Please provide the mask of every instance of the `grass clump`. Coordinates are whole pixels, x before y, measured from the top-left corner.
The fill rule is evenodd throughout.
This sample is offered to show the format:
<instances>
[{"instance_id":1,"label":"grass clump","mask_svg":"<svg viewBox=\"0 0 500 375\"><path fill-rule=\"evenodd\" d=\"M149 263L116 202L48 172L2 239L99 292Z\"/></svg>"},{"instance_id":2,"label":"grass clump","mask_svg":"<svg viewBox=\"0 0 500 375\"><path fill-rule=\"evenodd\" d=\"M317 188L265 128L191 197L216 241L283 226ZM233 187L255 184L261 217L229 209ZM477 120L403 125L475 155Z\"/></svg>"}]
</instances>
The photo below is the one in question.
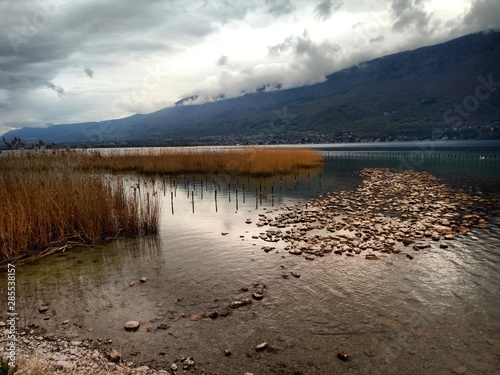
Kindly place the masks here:
<instances>
[{"instance_id":1,"label":"grass clump","mask_svg":"<svg viewBox=\"0 0 500 375\"><path fill-rule=\"evenodd\" d=\"M3 208L0 212L0 264L18 261L28 257L40 256L71 245L82 244L96 245L104 239L122 236L136 236L158 232L160 202L155 191L141 193L140 185L128 190L122 180L109 180L102 176L70 172L66 173L58 170L32 171L28 174L24 171L11 169L0 173L0 198Z\"/></svg>"}]
</instances>

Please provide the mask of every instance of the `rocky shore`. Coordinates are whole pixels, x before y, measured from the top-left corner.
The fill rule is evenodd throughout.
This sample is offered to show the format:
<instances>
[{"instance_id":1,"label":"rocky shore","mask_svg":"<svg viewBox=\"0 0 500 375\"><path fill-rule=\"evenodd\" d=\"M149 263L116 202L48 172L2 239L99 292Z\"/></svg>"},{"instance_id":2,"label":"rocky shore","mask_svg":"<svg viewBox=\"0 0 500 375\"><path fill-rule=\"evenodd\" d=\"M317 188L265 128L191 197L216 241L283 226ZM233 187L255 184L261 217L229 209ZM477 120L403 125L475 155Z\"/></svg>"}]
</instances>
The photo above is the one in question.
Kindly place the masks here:
<instances>
[{"instance_id":1,"label":"rocky shore","mask_svg":"<svg viewBox=\"0 0 500 375\"><path fill-rule=\"evenodd\" d=\"M113 348L111 340L105 343L93 340L71 341L67 338L54 336L40 336L31 328L27 327L18 333L19 337L16 344L16 366L13 374L20 375L61 375L65 374L78 375L173 375L185 373L204 375L215 375L199 367L192 357L181 355L164 369L155 369L138 365L133 362L124 362L119 352ZM3 327L4 321L0 331L0 356L5 359L7 355L8 332ZM264 342L256 346L255 351L270 349L268 343ZM225 356L231 356L231 351L226 349ZM108 350L103 350L103 344L108 345ZM0 366L0 371L3 371L5 361ZM251 373L242 371L246 375L254 375Z\"/></svg>"},{"instance_id":2,"label":"rocky shore","mask_svg":"<svg viewBox=\"0 0 500 375\"><path fill-rule=\"evenodd\" d=\"M474 196L453 190L441 183L429 173L414 171L397 171L386 169L365 169L360 172L364 178L362 185L354 190L318 198L308 202L285 207L276 216L260 214L258 227L273 227L259 234L260 239L267 242L285 241L288 254L304 256L308 261L331 253L349 256L362 256L368 260L377 260L380 253L400 253L407 250L419 251L431 247L431 243L443 240L451 241L460 235L467 235L474 226L482 228L486 227L486 221L478 213L491 203L480 195ZM274 249L269 245L262 248L266 253ZM413 254L407 253L408 259L413 259ZM448 246L441 242L440 247Z\"/></svg>"}]
</instances>

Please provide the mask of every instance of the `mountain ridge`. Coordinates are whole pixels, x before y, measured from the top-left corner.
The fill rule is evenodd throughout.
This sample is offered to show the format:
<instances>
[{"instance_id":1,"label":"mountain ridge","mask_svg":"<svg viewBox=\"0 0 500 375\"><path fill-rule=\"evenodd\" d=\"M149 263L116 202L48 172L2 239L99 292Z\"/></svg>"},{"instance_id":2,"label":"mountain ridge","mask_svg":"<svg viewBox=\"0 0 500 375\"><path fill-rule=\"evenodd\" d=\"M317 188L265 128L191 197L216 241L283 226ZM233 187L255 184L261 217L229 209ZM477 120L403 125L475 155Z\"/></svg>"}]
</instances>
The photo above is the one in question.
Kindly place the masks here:
<instances>
[{"instance_id":1,"label":"mountain ridge","mask_svg":"<svg viewBox=\"0 0 500 375\"><path fill-rule=\"evenodd\" d=\"M331 74L324 82L295 88L263 91L197 105L185 105L189 100L181 99L176 106L165 108L149 114L139 114L124 118L106 121L56 125L46 128L21 128L3 134L7 138L20 137L30 144L42 139L47 143L95 146L197 144L332 142L351 141L441 139L496 139L500 137L500 94L497 89L500 85L500 31L491 31L467 35L447 42L377 58Z\"/></svg>"}]
</instances>

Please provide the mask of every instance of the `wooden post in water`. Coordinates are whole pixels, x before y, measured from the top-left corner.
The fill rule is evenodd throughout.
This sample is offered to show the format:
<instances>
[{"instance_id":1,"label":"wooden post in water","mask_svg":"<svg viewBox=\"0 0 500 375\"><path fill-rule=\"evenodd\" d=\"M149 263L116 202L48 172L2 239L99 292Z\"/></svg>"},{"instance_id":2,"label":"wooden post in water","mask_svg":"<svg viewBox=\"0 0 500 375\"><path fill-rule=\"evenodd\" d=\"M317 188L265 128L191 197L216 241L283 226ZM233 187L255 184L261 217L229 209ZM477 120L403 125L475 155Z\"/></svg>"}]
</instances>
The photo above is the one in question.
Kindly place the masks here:
<instances>
[{"instance_id":1,"label":"wooden post in water","mask_svg":"<svg viewBox=\"0 0 500 375\"><path fill-rule=\"evenodd\" d=\"M272 207L274 207L274 184L271 188L271 192L272 194L271 193L272 203Z\"/></svg>"},{"instance_id":2,"label":"wooden post in water","mask_svg":"<svg viewBox=\"0 0 500 375\"><path fill-rule=\"evenodd\" d=\"M238 211L238 189L235 190L236 198L236 211Z\"/></svg>"},{"instance_id":3,"label":"wooden post in water","mask_svg":"<svg viewBox=\"0 0 500 375\"><path fill-rule=\"evenodd\" d=\"M256 210L258 207L258 191L256 187L255 192L256 206Z\"/></svg>"},{"instance_id":4,"label":"wooden post in water","mask_svg":"<svg viewBox=\"0 0 500 375\"><path fill-rule=\"evenodd\" d=\"M217 197L217 190L214 190L215 202L215 208L216 212L218 212Z\"/></svg>"},{"instance_id":5,"label":"wooden post in water","mask_svg":"<svg viewBox=\"0 0 500 375\"><path fill-rule=\"evenodd\" d=\"M172 215L174 215L174 207L173 200L174 194L172 190L171 192L171 207Z\"/></svg>"},{"instance_id":6,"label":"wooden post in water","mask_svg":"<svg viewBox=\"0 0 500 375\"><path fill-rule=\"evenodd\" d=\"M194 213L194 191L191 191L192 208L193 215Z\"/></svg>"}]
</instances>

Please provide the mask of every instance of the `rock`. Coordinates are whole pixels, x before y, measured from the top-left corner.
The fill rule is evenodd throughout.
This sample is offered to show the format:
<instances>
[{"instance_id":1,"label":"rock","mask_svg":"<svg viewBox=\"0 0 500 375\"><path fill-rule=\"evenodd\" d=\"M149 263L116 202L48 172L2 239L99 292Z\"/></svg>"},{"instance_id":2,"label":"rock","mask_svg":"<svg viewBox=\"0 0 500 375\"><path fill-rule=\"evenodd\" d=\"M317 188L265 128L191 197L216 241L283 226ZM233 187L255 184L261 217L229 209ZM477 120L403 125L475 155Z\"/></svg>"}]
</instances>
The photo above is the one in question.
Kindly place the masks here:
<instances>
[{"instance_id":1,"label":"rock","mask_svg":"<svg viewBox=\"0 0 500 375\"><path fill-rule=\"evenodd\" d=\"M176 363L173 363L170 367L171 370L173 371L177 371L178 369L178 367Z\"/></svg>"},{"instance_id":2,"label":"rock","mask_svg":"<svg viewBox=\"0 0 500 375\"><path fill-rule=\"evenodd\" d=\"M348 361L350 356L349 355L348 353L342 352L338 352L337 354L337 358L338 358L343 361Z\"/></svg>"},{"instance_id":3,"label":"rock","mask_svg":"<svg viewBox=\"0 0 500 375\"><path fill-rule=\"evenodd\" d=\"M291 254L296 255L301 255L302 253L302 251L298 249L294 249L296 248L292 249L288 252Z\"/></svg>"},{"instance_id":4,"label":"rock","mask_svg":"<svg viewBox=\"0 0 500 375\"><path fill-rule=\"evenodd\" d=\"M224 236L228 235L228 232L223 232L220 234Z\"/></svg>"},{"instance_id":5,"label":"rock","mask_svg":"<svg viewBox=\"0 0 500 375\"><path fill-rule=\"evenodd\" d=\"M216 319L220 316L219 315L218 311L214 310L216 311L211 312L209 316L212 319Z\"/></svg>"},{"instance_id":6,"label":"rock","mask_svg":"<svg viewBox=\"0 0 500 375\"><path fill-rule=\"evenodd\" d=\"M231 311L226 309L223 310L218 314L222 317L226 317L230 315L231 313Z\"/></svg>"},{"instance_id":7,"label":"rock","mask_svg":"<svg viewBox=\"0 0 500 375\"><path fill-rule=\"evenodd\" d=\"M248 292L249 288L247 287L243 287L239 289L243 292Z\"/></svg>"},{"instance_id":8,"label":"rock","mask_svg":"<svg viewBox=\"0 0 500 375\"><path fill-rule=\"evenodd\" d=\"M159 330L166 330L170 328L170 326L169 325L165 323L160 323L162 324L158 325L156 329Z\"/></svg>"},{"instance_id":9,"label":"rock","mask_svg":"<svg viewBox=\"0 0 500 375\"><path fill-rule=\"evenodd\" d=\"M440 244L439 248L440 247L442 249L447 249L449 246L446 244Z\"/></svg>"},{"instance_id":10,"label":"rock","mask_svg":"<svg viewBox=\"0 0 500 375\"><path fill-rule=\"evenodd\" d=\"M109 350L111 351L106 352L106 355L108 359L112 362L118 363L120 361L121 357L121 355L114 349Z\"/></svg>"},{"instance_id":11,"label":"rock","mask_svg":"<svg viewBox=\"0 0 500 375\"><path fill-rule=\"evenodd\" d=\"M142 277L140 280L141 283L145 283L147 281L147 277Z\"/></svg>"},{"instance_id":12,"label":"rock","mask_svg":"<svg viewBox=\"0 0 500 375\"><path fill-rule=\"evenodd\" d=\"M454 367L453 372L454 374L461 375L465 374L467 370L466 367L462 366L459 367L455 368Z\"/></svg>"},{"instance_id":13,"label":"rock","mask_svg":"<svg viewBox=\"0 0 500 375\"><path fill-rule=\"evenodd\" d=\"M224 350L224 355L227 357L231 356L232 354L231 350L227 349Z\"/></svg>"},{"instance_id":14,"label":"rock","mask_svg":"<svg viewBox=\"0 0 500 375\"><path fill-rule=\"evenodd\" d=\"M44 313L49 310L49 306L45 305L44 305L40 307L39 306L39 311L40 313Z\"/></svg>"},{"instance_id":15,"label":"rock","mask_svg":"<svg viewBox=\"0 0 500 375\"><path fill-rule=\"evenodd\" d=\"M405 237L404 239L403 237L402 243L403 241L403 245L407 246L413 243L414 241L414 239L410 237Z\"/></svg>"},{"instance_id":16,"label":"rock","mask_svg":"<svg viewBox=\"0 0 500 375\"><path fill-rule=\"evenodd\" d=\"M62 324L65 325L69 324L71 322L69 321L71 320L67 319L63 321Z\"/></svg>"},{"instance_id":17,"label":"rock","mask_svg":"<svg viewBox=\"0 0 500 375\"><path fill-rule=\"evenodd\" d=\"M283 274L282 277L284 279L288 279L289 277L289 275L287 274Z\"/></svg>"},{"instance_id":18,"label":"rock","mask_svg":"<svg viewBox=\"0 0 500 375\"><path fill-rule=\"evenodd\" d=\"M306 254L305 259L309 261L314 261L315 257L311 255L307 255Z\"/></svg>"},{"instance_id":19,"label":"rock","mask_svg":"<svg viewBox=\"0 0 500 375\"><path fill-rule=\"evenodd\" d=\"M365 259L370 260L377 260L380 258L377 255L373 254L367 254L365 257Z\"/></svg>"},{"instance_id":20,"label":"rock","mask_svg":"<svg viewBox=\"0 0 500 375\"><path fill-rule=\"evenodd\" d=\"M300 278L301 275L297 272L291 271L291 275L295 277L296 278Z\"/></svg>"},{"instance_id":21,"label":"rock","mask_svg":"<svg viewBox=\"0 0 500 375\"><path fill-rule=\"evenodd\" d=\"M411 255L409 254L408 254L406 254L406 257L411 260L415 258Z\"/></svg>"},{"instance_id":22,"label":"rock","mask_svg":"<svg viewBox=\"0 0 500 375\"><path fill-rule=\"evenodd\" d=\"M255 292L253 293L252 294L252 298L254 298L256 300L262 300L263 298L263 293L259 292Z\"/></svg>"},{"instance_id":23,"label":"rock","mask_svg":"<svg viewBox=\"0 0 500 375\"><path fill-rule=\"evenodd\" d=\"M258 344L255 348L255 350L258 352L262 351L268 348L268 346L269 346L267 342L262 342L264 343Z\"/></svg>"},{"instance_id":24,"label":"rock","mask_svg":"<svg viewBox=\"0 0 500 375\"><path fill-rule=\"evenodd\" d=\"M251 299L247 298L245 299L231 302L229 305L229 307L234 309L242 307L248 305L252 303Z\"/></svg>"},{"instance_id":25,"label":"rock","mask_svg":"<svg viewBox=\"0 0 500 375\"><path fill-rule=\"evenodd\" d=\"M131 321L126 322L124 326L125 330L131 331L136 330L139 328L140 324L138 321L131 320Z\"/></svg>"}]
</instances>

